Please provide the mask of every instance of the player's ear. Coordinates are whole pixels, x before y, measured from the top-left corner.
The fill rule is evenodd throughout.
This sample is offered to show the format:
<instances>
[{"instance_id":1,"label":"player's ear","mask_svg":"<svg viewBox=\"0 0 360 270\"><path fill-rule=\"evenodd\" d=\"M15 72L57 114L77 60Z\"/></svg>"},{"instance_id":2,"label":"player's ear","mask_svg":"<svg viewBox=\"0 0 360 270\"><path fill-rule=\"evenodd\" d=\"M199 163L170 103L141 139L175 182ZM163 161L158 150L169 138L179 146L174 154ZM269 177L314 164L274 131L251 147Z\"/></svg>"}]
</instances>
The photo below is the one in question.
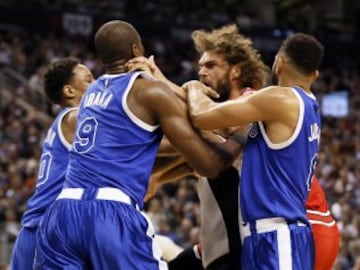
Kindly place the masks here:
<instances>
[{"instance_id":1,"label":"player's ear","mask_svg":"<svg viewBox=\"0 0 360 270\"><path fill-rule=\"evenodd\" d=\"M234 66L231 69L230 74L231 78L238 79L241 77L242 71L241 67L239 64Z\"/></svg>"},{"instance_id":2,"label":"player's ear","mask_svg":"<svg viewBox=\"0 0 360 270\"><path fill-rule=\"evenodd\" d=\"M279 74L283 68L285 63L285 61L283 57L284 56L277 56L277 58L274 64L275 64L274 70L275 72L275 74Z\"/></svg>"},{"instance_id":3,"label":"player's ear","mask_svg":"<svg viewBox=\"0 0 360 270\"><path fill-rule=\"evenodd\" d=\"M132 46L132 50L134 57L144 56L143 55L143 50L138 45L134 43Z\"/></svg>"},{"instance_id":4,"label":"player's ear","mask_svg":"<svg viewBox=\"0 0 360 270\"><path fill-rule=\"evenodd\" d=\"M319 74L319 72L320 71L316 70L313 75L313 81L314 81L318 78Z\"/></svg>"},{"instance_id":5,"label":"player's ear","mask_svg":"<svg viewBox=\"0 0 360 270\"><path fill-rule=\"evenodd\" d=\"M67 84L63 86L62 91L63 96L65 99L70 98L71 98L75 97L76 93L75 89L71 86L71 85Z\"/></svg>"}]
</instances>

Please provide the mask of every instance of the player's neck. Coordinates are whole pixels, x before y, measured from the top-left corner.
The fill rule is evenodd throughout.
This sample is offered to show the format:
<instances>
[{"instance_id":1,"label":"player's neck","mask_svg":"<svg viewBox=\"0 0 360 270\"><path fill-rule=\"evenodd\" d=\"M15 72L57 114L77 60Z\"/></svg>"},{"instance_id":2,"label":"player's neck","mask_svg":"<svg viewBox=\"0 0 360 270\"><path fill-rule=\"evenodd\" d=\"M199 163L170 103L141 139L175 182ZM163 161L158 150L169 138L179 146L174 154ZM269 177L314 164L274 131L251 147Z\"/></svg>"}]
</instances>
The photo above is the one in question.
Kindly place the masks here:
<instances>
[{"instance_id":1,"label":"player's neck","mask_svg":"<svg viewBox=\"0 0 360 270\"><path fill-rule=\"evenodd\" d=\"M118 74L127 72L127 69L125 65L126 61L122 60L117 60L110 63L105 64L106 72L108 74Z\"/></svg>"},{"instance_id":2,"label":"player's neck","mask_svg":"<svg viewBox=\"0 0 360 270\"><path fill-rule=\"evenodd\" d=\"M292 87L297 86L304 90L305 92L309 93L311 92L310 87L311 89L311 83L310 83L306 80L304 80L300 78L295 79L290 77L291 78L279 78L279 80L278 85L284 87Z\"/></svg>"}]
</instances>

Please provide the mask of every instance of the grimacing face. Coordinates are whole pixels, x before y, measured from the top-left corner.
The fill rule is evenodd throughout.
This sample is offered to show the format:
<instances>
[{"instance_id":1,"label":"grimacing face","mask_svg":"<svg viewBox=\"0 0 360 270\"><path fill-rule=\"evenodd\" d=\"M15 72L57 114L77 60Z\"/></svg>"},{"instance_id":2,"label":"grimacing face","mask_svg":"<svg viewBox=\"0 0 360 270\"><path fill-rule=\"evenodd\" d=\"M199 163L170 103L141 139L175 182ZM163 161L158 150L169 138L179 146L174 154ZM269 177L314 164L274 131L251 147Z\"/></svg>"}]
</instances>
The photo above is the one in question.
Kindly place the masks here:
<instances>
[{"instance_id":1,"label":"grimacing face","mask_svg":"<svg viewBox=\"0 0 360 270\"><path fill-rule=\"evenodd\" d=\"M198 62L199 66L199 70L198 72L199 78L201 82L217 91L221 97L217 101L223 101L228 99L230 95L230 71L231 67L223 57L219 54L213 51L205 51L201 56Z\"/></svg>"}]
</instances>

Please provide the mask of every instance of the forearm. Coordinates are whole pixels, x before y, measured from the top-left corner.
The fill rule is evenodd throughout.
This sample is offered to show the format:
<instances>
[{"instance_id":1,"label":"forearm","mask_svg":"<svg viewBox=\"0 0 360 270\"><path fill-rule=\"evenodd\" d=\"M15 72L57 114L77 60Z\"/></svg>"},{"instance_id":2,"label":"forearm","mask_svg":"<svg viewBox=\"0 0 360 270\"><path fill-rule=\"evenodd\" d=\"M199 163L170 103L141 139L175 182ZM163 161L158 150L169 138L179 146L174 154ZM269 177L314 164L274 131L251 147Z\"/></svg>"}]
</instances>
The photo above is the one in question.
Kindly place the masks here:
<instances>
[{"instance_id":1,"label":"forearm","mask_svg":"<svg viewBox=\"0 0 360 270\"><path fill-rule=\"evenodd\" d=\"M179 156L181 155L167 139L168 138L164 137L161 142L157 155L157 157L172 157Z\"/></svg>"},{"instance_id":2,"label":"forearm","mask_svg":"<svg viewBox=\"0 0 360 270\"><path fill-rule=\"evenodd\" d=\"M195 88L189 88L187 94L187 101L189 110L192 116L196 116L208 110L216 105L216 103L214 102L202 92L202 91Z\"/></svg>"},{"instance_id":3,"label":"forearm","mask_svg":"<svg viewBox=\"0 0 360 270\"><path fill-rule=\"evenodd\" d=\"M219 165L217 169L218 169L218 174L226 168L229 167L240 154L244 147L246 143L246 137L248 136L244 136L239 134L235 134L230 137L225 143L219 144L213 144L216 149L218 155L218 159L222 160L220 161L222 162L218 162Z\"/></svg>"}]
</instances>

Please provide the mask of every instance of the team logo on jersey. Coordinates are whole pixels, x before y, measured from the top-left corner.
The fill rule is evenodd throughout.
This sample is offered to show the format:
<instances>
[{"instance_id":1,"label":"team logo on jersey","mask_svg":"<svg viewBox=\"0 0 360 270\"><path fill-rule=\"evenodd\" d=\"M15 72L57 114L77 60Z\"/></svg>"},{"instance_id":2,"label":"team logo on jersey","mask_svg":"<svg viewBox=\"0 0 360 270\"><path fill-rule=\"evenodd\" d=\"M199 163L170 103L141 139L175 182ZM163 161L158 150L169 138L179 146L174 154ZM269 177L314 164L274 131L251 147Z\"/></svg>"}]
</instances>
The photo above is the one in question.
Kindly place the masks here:
<instances>
[{"instance_id":1,"label":"team logo on jersey","mask_svg":"<svg viewBox=\"0 0 360 270\"><path fill-rule=\"evenodd\" d=\"M252 125L248 134L250 136L248 137L254 138L258 135L259 131L258 124L256 123L252 123Z\"/></svg>"}]
</instances>

